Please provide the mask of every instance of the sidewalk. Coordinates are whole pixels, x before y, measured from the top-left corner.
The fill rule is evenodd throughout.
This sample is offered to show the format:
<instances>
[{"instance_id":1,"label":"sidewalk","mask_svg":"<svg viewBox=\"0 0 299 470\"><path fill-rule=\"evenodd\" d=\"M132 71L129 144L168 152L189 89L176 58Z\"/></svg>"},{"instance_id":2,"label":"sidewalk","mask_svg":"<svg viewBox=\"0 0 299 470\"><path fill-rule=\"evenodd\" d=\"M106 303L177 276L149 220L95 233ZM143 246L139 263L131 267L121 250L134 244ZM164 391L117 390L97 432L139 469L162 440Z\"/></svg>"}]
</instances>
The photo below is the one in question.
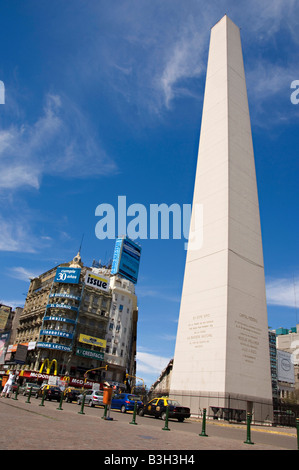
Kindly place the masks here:
<instances>
[{"instance_id":1,"label":"sidewalk","mask_svg":"<svg viewBox=\"0 0 299 470\"><path fill-rule=\"evenodd\" d=\"M46 401L44 407L40 406L41 401L31 397L31 403L26 403L27 397L19 396L18 400L0 398L0 449L5 450L17 449L22 450L89 450L122 451L146 450L150 451L165 450L175 452L187 450L191 451L202 450L286 450L286 447L271 443L267 444L257 442L253 445L245 444L244 426L206 422L209 429L209 437L199 436L200 430L200 422L192 424L169 422L170 431L161 430L165 423L159 420L143 417L136 417L137 425L130 424L134 415L128 413L124 414L111 411L112 421L103 420L103 408L84 408L84 415L79 414L80 408L75 404L63 403L62 410L58 410L59 403ZM292 429L280 430L271 427L268 431L254 428L257 432L278 433L282 436L288 437L289 449L297 449L296 431ZM230 437L233 428L238 437ZM213 434L217 430L218 435Z\"/></svg>"}]
</instances>

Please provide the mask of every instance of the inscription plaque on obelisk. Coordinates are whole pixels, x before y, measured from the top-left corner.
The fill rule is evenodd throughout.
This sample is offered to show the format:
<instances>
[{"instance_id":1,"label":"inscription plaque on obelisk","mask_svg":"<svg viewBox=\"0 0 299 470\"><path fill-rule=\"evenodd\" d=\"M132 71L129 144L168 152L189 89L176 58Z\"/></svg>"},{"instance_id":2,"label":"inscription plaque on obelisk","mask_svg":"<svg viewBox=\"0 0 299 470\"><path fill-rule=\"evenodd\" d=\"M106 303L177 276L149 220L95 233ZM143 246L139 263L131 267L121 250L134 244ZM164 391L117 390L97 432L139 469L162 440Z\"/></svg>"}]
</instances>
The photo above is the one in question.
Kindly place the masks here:
<instances>
[{"instance_id":1,"label":"inscription plaque on obelisk","mask_svg":"<svg viewBox=\"0 0 299 470\"><path fill-rule=\"evenodd\" d=\"M255 420L272 420L272 397L264 269L259 207L249 111L239 28L225 15L211 30L210 43L197 166L192 207L201 203L203 212L203 226L197 229L202 230L202 246L195 248L191 245L187 253L178 327L170 391L170 396L191 408L191 413L198 414L205 408L210 415L235 410L252 411ZM196 229L195 211L191 211L191 230Z\"/></svg>"}]
</instances>

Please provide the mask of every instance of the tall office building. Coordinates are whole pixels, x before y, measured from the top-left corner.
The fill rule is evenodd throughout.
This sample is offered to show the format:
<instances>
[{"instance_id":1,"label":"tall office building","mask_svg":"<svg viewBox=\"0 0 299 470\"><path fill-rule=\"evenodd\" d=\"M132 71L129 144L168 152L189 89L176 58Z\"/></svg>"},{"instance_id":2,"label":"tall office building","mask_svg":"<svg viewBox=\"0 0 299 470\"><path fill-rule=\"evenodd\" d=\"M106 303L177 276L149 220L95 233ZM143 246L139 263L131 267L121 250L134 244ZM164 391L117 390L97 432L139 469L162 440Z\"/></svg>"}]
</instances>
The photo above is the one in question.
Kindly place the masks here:
<instances>
[{"instance_id":1,"label":"tall office building","mask_svg":"<svg viewBox=\"0 0 299 470\"><path fill-rule=\"evenodd\" d=\"M202 246L188 249L185 270L171 384L170 395L191 408L191 413L198 414L206 407L210 415L218 409L227 409L252 412L257 421L272 420L272 399L266 300L262 243L254 157L240 34L239 28L225 15L211 30L210 43L198 157L194 191L191 230L202 230L203 240ZM203 209L203 227L196 227L195 204L201 204Z\"/></svg>"}]
</instances>

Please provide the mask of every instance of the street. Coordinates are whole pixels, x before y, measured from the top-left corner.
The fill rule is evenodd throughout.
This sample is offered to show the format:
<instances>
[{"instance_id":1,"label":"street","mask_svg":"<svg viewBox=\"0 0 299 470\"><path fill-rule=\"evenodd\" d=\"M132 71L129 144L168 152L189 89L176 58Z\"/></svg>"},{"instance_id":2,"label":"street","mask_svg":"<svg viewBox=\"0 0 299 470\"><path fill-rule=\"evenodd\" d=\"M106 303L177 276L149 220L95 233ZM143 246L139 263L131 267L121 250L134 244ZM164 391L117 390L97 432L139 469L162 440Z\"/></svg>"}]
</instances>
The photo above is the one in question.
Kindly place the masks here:
<instances>
[{"instance_id":1,"label":"street","mask_svg":"<svg viewBox=\"0 0 299 470\"><path fill-rule=\"evenodd\" d=\"M111 409L110 414L111 420L103 419L104 411L102 407L84 407L84 414L80 414L81 407L74 403L63 402L61 410L59 402L45 400L43 407L41 400L31 397L30 403L26 403L28 398L19 394L16 401L13 397L0 399L0 411L1 415L0 426L0 450L94 450L115 451L168 451L172 452L206 450L297 450L297 436L295 428L286 428L251 426L251 437L252 445L243 443L247 437L245 424L231 424L221 421L206 420L206 436L200 436L202 425L201 420L189 419L182 423L175 420L169 420L168 425L169 430L165 430L165 422L160 419L136 416L135 424L133 424L133 412L123 413Z\"/></svg>"}]
</instances>

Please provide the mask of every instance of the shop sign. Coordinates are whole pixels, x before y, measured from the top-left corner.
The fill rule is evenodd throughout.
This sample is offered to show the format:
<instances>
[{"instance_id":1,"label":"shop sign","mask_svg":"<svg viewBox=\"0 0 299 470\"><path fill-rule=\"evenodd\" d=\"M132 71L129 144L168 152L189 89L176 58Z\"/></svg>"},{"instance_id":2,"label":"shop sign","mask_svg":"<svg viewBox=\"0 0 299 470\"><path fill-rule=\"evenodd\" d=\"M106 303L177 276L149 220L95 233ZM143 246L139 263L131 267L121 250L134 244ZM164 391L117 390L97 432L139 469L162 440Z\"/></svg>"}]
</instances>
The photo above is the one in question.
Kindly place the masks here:
<instances>
[{"instance_id":1,"label":"shop sign","mask_svg":"<svg viewBox=\"0 0 299 470\"><path fill-rule=\"evenodd\" d=\"M91 271L88 271L85 277L85 284L88 286L94 287L94 288L108 292L109 290L109 278L107 278L99 274L96 274Z\"/></svg>"},{"instance_id":2,"label":"shop sign","mask_svg":"<svg viewBox=\"0 0 299 470\"><path fill-rule=\"evenodd\" d=\"M26 360L27 354L27 350L28 350L27 346L26 346L22 344L18 344L14 359L16 363L20 364L24 364Z\"/></svg>"},{"instance_id":3,"label":"shop sign","mask_svg":"<svg viewBox=\"0 0 299 470\"><path fill-rule=\"evenodd\" d=\"M56 298L54 297L62 298L66 298L70 299L77 300L79 301L81 298L80 296L76 296L71 294L63 293L64 294L57 293L53 293L49 295L49 298Z\"/></svg>"},{"instance_id":4,"label":"shop sign","mask_svg":"<svg viewBox=\"0 0 299 470\"><path fill-rule=\"evenodd\" d=\"M78 307L75 307L70 305L64 304L55 303L53 304L47 304L47 307L45 308L58 308L72 310L77 312L78 311Z\"/></svg>"},{"instance_id":5,"label":"shop sign","mask_svg":"<svg viewBox=\"0 0 299 470\"><path fill-rule=\"evenodd\" d=\"M58 350L68 352L72 351L70 346L66 346L58 343L40 342L38 342L37 345L37 347L42 348Z\"/></svg>"},{"instance_id":6,"label":"shop sign","mask_svg":"<svg viewBox=\"0 0 299 470\"><path fill-rule=\"evenodd\" d=\"M82 342L91 345L104 348L105 346L106 348L106 340L91 336L83 334L80 334L79 338L79 342Z\"/></svg>"},{"instance_id":7,"label":"shop sign","mask_svg":"<svg viewBox=\"0 0 299 470\"><path fill-rule=\"evenodd\" d=\"M67 323L74 324L72 325L76 324L76 321L68 318L57 316L45 316L43 320L46 321L55 321Z\"/></svg>"},{"instance_id":8,"label":"shop sign","mask_svg":"<svg viewBox=\"0 0 299 470\"><path fill-rule=\"evenodd\" d=\"M73 338L73 334L72 333L64 332L66 331L48 329L44 329L40 330L40 335L43 335L56 336L71 339Z\"/></svg>"},{"instance_id":9,"label":"shop sign","mask_svg":"<svg viewBox=\"0 0 299 470\"><path fill-rule=\"evenodd\" d=\"M104 353L78 347L76 351L76 355L92 359L103 360L104 360Z\"/></svg>"}]
</instances>

